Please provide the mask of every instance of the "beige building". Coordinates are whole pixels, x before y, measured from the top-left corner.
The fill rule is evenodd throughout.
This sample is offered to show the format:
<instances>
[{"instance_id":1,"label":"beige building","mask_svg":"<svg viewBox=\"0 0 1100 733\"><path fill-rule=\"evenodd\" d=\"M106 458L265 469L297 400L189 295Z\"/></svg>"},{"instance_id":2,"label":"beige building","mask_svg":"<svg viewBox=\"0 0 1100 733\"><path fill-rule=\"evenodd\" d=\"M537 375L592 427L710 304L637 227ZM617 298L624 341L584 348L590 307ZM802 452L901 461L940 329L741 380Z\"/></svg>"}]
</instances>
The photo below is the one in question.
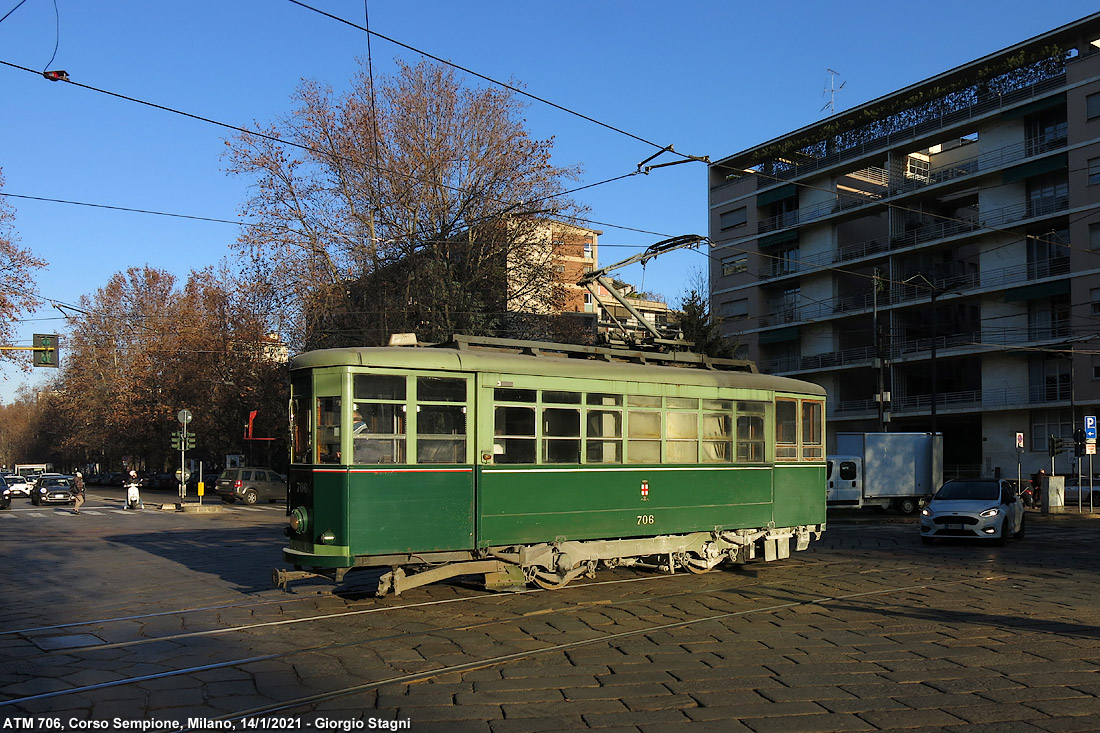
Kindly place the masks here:
<instances>
[{"instance_id":1,"label":"beige building","mask_svg":"<svg viewBox=\"0 0 1100 733\"><path fill-rule=\"evenodd\" d=\"M711 299L728 335L738 337L762 371L808 379L828 389L828 428L834 431L942 431L948 472L1009 476L1050 467L1048 436L1070 437L1088 415L1100 414L1100 12L723 159L710 165ZM1072 451L1057 458L1057 472L1071 471Z\"/></svg>"}]
</instances>

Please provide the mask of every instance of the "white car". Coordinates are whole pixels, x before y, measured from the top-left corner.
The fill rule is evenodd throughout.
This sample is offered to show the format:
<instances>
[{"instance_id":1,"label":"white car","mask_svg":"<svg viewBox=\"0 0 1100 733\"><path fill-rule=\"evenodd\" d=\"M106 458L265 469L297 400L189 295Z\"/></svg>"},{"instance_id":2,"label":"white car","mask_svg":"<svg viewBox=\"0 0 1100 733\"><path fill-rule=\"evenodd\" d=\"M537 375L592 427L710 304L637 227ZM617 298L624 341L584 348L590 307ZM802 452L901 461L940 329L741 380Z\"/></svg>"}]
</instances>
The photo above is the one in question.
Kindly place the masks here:
<instances>
[{"instance_id":1,"label":"white car","mask_svg":"<svg viewBox=\"0 0 1100 733\"><path fill-rule=\"evenodd\" d=\"M30 485L24 476L17 475L5 475L4 478L8 486L12 497L17 497L19 496L26 497L30 496Z\"/></svg>"},{"instance_id":2,"label":"white car","mask_svg":"<svg viewBox=\"0 0 1100 733\"><path fill-rule=\"evenodd\" d=\"M1063 506L1075 508L1080 504L1084 508L1100 509L1100 478L1092 478L1085 476L1079 489L1077 476L1066 477L1063 498Z\"/></svg>"},{"instance_id":3,"label":"white car","mask_svg":"<svg viewBox=\"0 0 1100 733\"><path fill-rule=\"evenodd\" d=\"M920 512L920 534L922 543L931 544L935 538L954 538L987 539L1001 545L1009 535L1022 539L1025 531L1025 509L1009 481L997 479L948 480Z\"/></svg>"}]
</instances>

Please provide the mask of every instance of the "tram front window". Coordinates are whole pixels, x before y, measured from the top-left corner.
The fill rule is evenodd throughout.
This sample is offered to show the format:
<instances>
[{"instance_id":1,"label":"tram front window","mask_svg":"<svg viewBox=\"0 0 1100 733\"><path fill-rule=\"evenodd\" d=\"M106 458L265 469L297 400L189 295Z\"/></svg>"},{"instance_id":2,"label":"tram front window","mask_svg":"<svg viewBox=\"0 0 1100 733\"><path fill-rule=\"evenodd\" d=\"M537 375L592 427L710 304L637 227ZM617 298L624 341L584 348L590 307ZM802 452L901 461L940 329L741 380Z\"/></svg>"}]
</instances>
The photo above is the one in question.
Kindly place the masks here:
<instances>
[{"instance_id":1,"label":"tram front window","mask_svg":"<svg viewBox=\"0 0 1100 733\"><path fill-rule=\"evenodd\" d=\"M357 464L388 464L403 463L407 462L406 441L406 377L399 375L362 374L354 376L353 391L355 400L352 418L353 461Z\"/></svg>"}]
</instances>

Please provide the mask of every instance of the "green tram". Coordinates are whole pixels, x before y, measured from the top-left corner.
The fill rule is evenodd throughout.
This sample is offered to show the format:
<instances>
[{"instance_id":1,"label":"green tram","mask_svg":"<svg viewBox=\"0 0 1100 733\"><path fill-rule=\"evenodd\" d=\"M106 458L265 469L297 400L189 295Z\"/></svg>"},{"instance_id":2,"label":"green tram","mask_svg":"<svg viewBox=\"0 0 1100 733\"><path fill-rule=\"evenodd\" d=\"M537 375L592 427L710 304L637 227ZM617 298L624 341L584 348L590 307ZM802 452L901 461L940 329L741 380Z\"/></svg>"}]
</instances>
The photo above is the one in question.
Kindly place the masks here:
<instances>
[{"instance_id":1,"label":"green tram","mask_svg":"<svg viewBox=\"0 0 1100 733\"><path fill-rule=\"evenodd\" d=\"M785 558L821 536L826 520L825 391L816 384L758 373L751 362L713 359L685 353L666 354L496 339L458 338L448 347L331 348L298 355L291 362L291 463L288 480L289 545L282 553L294 570L275 570L276 585L321 574L339 582L350 568L390 568L379 580L379 596L458 575L483 574L488 589L516 589L530 582L553 589L602 567L637 565L703 573L721 564Z\"/></svg>"}]
</instances>

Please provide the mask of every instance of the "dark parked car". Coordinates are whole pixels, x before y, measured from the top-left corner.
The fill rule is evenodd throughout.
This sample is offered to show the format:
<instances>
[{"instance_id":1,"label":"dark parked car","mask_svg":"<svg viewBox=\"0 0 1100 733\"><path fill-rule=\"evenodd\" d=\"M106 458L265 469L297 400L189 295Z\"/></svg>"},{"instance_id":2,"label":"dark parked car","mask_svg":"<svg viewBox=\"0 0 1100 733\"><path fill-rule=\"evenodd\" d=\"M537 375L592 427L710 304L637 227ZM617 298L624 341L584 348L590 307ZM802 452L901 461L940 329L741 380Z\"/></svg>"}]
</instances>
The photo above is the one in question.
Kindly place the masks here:
<instances>
[{"instance_id":1,"label":"dark parked car","mask_svg":"<svg viewBox=\"0 0 1100 733\"><path fill-rule=\"evenodd\" d=\"M0 510L10 509L12 493L5 480L1 475L0 478Z\"/></svg>"},{"instance_id":2,"label":"dark parked car","mask_svg":"<svg viewBox=\"0 0 1100 733\"><path fill-rule=\"evenodd\" d=\"M248 504L254 504L263 499L271 501L285 500L287 488L285 478L273 470L261 467L243 467L224 470L217 479L215 490L225 503L233 503L239 499Z\"/></svg>"},{"instance_id":3,"label":"dark parked car","mask_svg":"<svg viewBox=\"0 0 1100 733\"><path fill-rule=\"evenodd\" d=\"M71 492L71 477L59 474L42 474L36 479L31 492L31 503L37 505L54 503L65 504L74 503L75 499Z\"/></svg>"}]
</instances>

